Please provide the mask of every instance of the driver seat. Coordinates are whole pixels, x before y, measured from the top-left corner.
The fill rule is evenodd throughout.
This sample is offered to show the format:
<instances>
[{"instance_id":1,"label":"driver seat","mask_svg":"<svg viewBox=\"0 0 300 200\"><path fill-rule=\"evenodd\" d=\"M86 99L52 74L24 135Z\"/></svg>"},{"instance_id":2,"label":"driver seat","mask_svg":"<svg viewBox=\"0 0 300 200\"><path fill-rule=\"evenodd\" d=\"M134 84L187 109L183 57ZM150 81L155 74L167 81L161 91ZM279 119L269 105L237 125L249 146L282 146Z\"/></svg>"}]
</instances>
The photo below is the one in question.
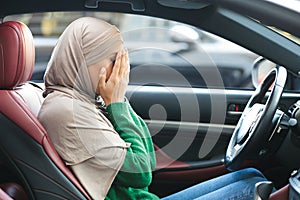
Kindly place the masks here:
<instances>
[{"instance_id":1,"label":"driver seat","mask_svg":"<svg viewBox=\"0 0 300 200\"><path fill-rule=\"evenodd\" d=\"M16 182L23 187L29 199L78 199L82 200L91 198L71 171L63 162L51 143L45 130L36 117L41 101L36 98L29 93L34 87L24 83L29 81L31 77L34 65L35 53L32 34L28 27L23 23L14 21L11 21L0 24L0 111L0 183L5 182ZM31 104L31 109L27 106Z\"/></svg>"}]
</instances>

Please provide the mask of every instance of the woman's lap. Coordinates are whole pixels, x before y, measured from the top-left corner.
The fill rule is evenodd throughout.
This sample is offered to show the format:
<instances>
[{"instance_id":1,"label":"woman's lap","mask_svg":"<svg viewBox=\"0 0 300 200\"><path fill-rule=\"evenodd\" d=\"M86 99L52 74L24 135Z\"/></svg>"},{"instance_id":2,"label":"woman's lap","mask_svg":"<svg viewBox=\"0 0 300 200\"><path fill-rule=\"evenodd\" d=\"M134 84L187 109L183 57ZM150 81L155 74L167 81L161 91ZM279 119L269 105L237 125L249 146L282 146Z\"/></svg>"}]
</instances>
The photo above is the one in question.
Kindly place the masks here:
<instances>
[{"instance_id":1,"label":"woman's lap","mask_svg":"<svg viewBox=\"0 0 300 200\"><path fill-rule=\"evenodd\" d=\"M192 199L205 200L209 200L220 199L221 196L221 199L235 200L239 199L240 200L252 200L254 196L254 189L256 183L262 181L266 181L266 178L262 174L262 173L255 169L251 168L247 168L242 170L230 173L204 182L196 185L174 194L166 197L161 200L182 200L186 199L188 200Z\"/></svg>"}]
</instances>

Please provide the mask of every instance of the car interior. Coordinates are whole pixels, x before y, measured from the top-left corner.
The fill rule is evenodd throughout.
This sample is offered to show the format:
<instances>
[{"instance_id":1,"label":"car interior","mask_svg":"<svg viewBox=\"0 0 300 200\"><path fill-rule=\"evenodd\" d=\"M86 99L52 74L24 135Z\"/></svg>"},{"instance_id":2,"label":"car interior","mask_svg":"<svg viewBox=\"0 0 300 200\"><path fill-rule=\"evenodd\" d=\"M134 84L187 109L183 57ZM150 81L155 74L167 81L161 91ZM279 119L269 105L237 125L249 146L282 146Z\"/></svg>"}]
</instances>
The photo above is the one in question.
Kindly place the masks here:
<instances>
[{"instance_id":1,"label":"car interior","mask_svg":"<svg viewBox=\"0 0 300 200\"><path fill-rule=\"evenodd\" d=\"M180 1L162 0L152 1L124 0L120 1L106 0L90 0L69 2L65 0L44 3L40 1L33 0L25 6L23 1L14 0L15 6L6 0L0 11L2 18L14 14L51 11L96 11L128 13L153 16L187 23L218 35L247 48L259 55L273 61L277 64L255 91L215 90L207 94L207 88L198 88L193 90L195 97L188 93L189 89L175 88L172 95L154 85L138 88L130 85L127 95L133 107L145 120L149 126L150 131L156 133L153 138L157 161L156 171L153 172L153 182L149 189L162 197L192 185L244 167L254 167L260 169L275 185L277 191L270 195L266 183L256 187L261 199L279 200L296 199L300 196L290 194L292 190L299 191L290 185L299 182L297 170L300 165L299 161L295 161L300 150L299 129L297 122L299 120L300 94L284 91L285 85L297 84L292 79L298 70L295 64L299 63L300 46L250 18L244 16L254 16L255 9L251 6L248 11L243 3L235 5L218 1L214 4L203 1ZM92 199L86 190L54 149L46 131L37 118L38 113L43 101L43 85L32 81L35 64L36 52L32 32L25 23L18 21L2 21L0 28L0 150L0 188L14 199ZM255 134L248 143L248 135L241 135L236 127L240 127L242 112L250 108L253 115L263 117L259 126L254 128L255 132L268 132L268 134ZM180 99L188 99L187 104L206 102L196 108L178 109L177 105L181 103ZM164 123L160 120L161 110L156 111L154 105L165 105L167 115ZM185 140L189 145L184 154L177 155L173 147L184 144ZM296 35L293 28L294 22L285 26L286 30ZM236 152L235 140L239 140L243 153ZM202 143L211 143L218 138L213 148L203 147ZM179 142L169 145L178 135L180 129L184 134L179 136ZM160 117L151 119L150 109ZM192 143L185 134L193 135ZM243 121L259 120L244 117ZM181 120L184 114L190 121ZM195 110L202 110L198 117ZM255 104L264 104L256 109ZM257 4L255 8L259 8L262 4ZM256 19L263 19L260 14ZM225 105L219 102L224 99ZM219 119L215 116L226 116ZM178 101L173 101L173 95ZM211 133L208 138L206 133ZM217 106L210 110L211 106ZM248 13L239 14L244 11Z\"/></svg>"}]
</instances>

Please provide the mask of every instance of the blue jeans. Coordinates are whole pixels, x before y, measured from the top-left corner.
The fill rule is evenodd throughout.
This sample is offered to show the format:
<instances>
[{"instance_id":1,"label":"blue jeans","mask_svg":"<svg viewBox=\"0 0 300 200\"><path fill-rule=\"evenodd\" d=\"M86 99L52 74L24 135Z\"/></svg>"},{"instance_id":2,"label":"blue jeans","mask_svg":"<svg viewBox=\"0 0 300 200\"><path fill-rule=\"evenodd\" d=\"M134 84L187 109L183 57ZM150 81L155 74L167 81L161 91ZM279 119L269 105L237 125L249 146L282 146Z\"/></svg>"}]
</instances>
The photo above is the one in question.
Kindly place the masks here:
<instances>
[{"instance_id":1,"label":"blue jeans","mask_svg":"<svg viewBox=\"0 0 300 200\"><path fill-rule=\"evenodd\" d=\"M202 200L253 200L254 198L254 192L255 184L258 182L267 180L262 173L257 170L253 168L249 168L234 172L212 179L196 185L179 192L166 197L162 198L162 200L189 200L193 199Z\"/></svg>"}]
</instances>

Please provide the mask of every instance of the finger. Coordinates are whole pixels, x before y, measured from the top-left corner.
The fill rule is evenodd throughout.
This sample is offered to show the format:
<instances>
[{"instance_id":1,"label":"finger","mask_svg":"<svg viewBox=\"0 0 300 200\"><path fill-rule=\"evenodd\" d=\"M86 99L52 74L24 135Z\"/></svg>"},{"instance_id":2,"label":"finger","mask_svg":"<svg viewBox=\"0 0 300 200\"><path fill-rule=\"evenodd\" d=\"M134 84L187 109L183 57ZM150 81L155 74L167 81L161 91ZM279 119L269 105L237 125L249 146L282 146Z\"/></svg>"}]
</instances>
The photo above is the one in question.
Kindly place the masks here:
<instances>
[{"instance_id":1,"label":"finger","mask_svg":"<svg viewBox=\"0 0 300 200\"><path fill-rule=\"evenodd\" d=\"M127 73L131 72L130 71L130 67L129 54L128 50L126 50L126 62L127 66L126 70L127 68Z\"/></svg>"},{"instance_id":2,"label":"finger","mask_svg":"<svg viewBox=\"0 0 300 200\"><path fill-rule=\"evenodd\" d=\"M97 90L98 94L100 94L100 91L104 89L106 84L106 70L103 66L100 70L98 85Z\"/></svg>"},{"instance_id":3,"label":"finger","mask_svg":"<svg viewBox=\"0 0 300 200\"><path fill-rule=\"evenodd\" d=\"M116 57L116 60L114 65L113 68L112 72L111 77L116 77L119 73L120 68L121 64L121 61L122 51L123 50L119 51Z\"/></svg>"},{"instance_id":4,"label":"finger","mask_svg":"<svg viewBox=\"0 0 300 200\"><path fill-rule=\"evenodd\" d=\"M125 53L125 69L124 73L127 77L128 78L129 78L130 66L129 59L128 50L126 50Z\"/></svg>"},{"instance_id":5,"label":"finger","mask_svg":"<svg viewBox=\"0 0 300 200\"><path fill-rule=\"evenodd\" d=\"M121 63L119 72L119 76L122 77L123 77L127 67L126 56L126 52L127 51L123 50L121 58Z\"/></svg>"}]
</instances>

